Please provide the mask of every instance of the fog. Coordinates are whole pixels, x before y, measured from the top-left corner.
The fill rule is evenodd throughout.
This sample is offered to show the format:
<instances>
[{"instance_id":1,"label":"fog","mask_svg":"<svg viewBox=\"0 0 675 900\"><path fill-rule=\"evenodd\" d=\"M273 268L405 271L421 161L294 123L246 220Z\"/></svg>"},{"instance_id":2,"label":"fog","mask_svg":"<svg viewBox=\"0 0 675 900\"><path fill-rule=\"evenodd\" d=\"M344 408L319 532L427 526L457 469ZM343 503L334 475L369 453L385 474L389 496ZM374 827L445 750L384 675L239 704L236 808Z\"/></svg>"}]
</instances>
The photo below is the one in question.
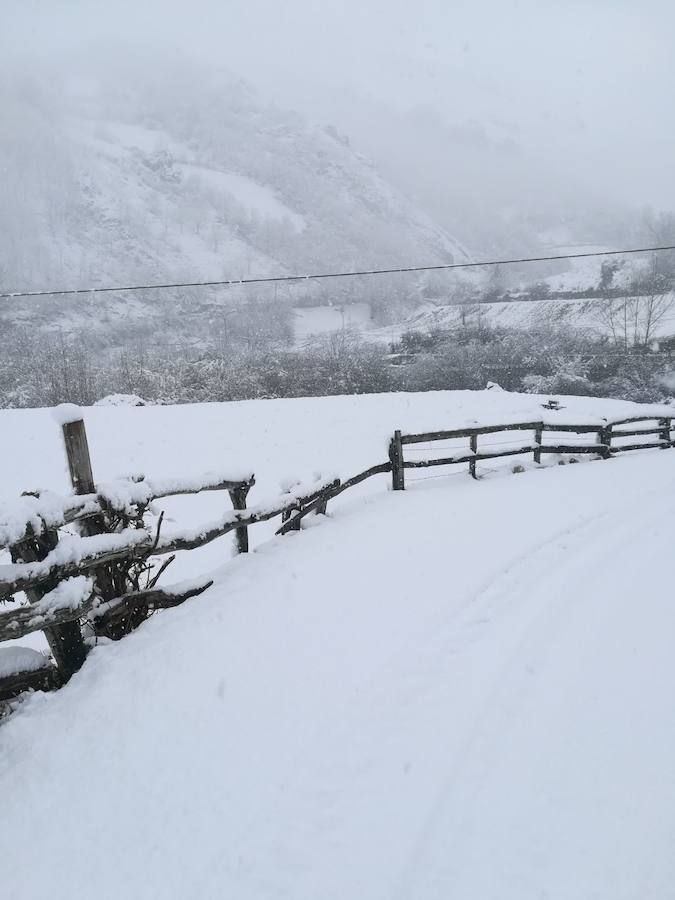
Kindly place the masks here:
<instances>
[{"instance_id":1,"label":"fog","mask_svg":"<svg viewBox=\"0 0 675 900\"><path fill-rule=\"evenodd\" d=\"M77 69L86 50L99 57L102 47L114 48L118 63L155 66L158 55L193 58L209 67L229 69L255 85L262 95L321 124L332 124L445 226L459 230L463 239L483 248L496 242L506 247L520 220L534 220L549 229L558 221L572 223L580 240L605 239L612 218L649 205L658 209L675 209L673 90L675 86L672 35L675 31L675 8L665 0L607 0L444 2L440 0L343 0L339 3L310 0L193 0L189 2L81 2L62 0L17 3L2 0L0 53L6 77L47 62Z\"/></svg>"},{"instance_id":2,"label":"fog","mask_svg":"<svg viewBox=\"0 0 675 900\"><path fill-rule=\"evenodd\" d=\"M88 404L111 392L170 402L388 390L480 388L493 379L509 390L588 393L646 400L662 399L673 372L668 345L634 367L633 353L618 364L613 348L652 347L656 319L670 342L675 263L672 256L589 259L356 278L296 279L298 274L441 266L463 262L675 243L673 7L664 0L537 0L458 2L395 0L182 0L0 0L0 293L42 291L47 295L0 303L0 406L52 405L65 400ZM212 286L129 292L111 287L206 282ZM291 282L217 287L216 281L291 276ZM56 298L48 293L63 289L84 292Z\"/></svg>"}]
</instances>

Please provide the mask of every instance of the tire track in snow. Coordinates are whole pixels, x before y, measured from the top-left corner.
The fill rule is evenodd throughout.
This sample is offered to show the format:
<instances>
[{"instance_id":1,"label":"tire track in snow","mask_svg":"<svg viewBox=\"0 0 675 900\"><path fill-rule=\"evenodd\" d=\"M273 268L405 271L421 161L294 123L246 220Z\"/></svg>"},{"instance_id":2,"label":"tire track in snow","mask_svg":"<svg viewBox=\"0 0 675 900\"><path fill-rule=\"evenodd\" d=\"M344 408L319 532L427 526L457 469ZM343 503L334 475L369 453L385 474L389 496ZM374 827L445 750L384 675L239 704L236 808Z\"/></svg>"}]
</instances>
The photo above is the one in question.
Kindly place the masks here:
<instances>
[{"instance_id":1,"label":"tire track in snow","mask_svg":"<svg viewBox=\"0 0 675 900\"><path fill-rule=\"evenodd\" d=\"M524 624L521 636L499 669L499 680L483 704L455 757L456 762L446 773L440 793L422 826L402 872L400 889L395 894L397 900L419 896L426 898L447 896L458 859L453 859L452 848L460 846L474 798L499 756L500 740L518 718L525 698L535 688L538 677L545 676L546 660L553 647L578 625L578 617L586 612L579 607L588 595L560 588L560 570L553 565L562 550L574 550L574 556L565 573L568 585L592 581L601 566L614 566L622 551L633 544L637 533L654 525L653 507L645 506L650 497L663 496L663 488L647 492L639 504L632 501L620 510L626 517L598 538L594 537L599 522L612 522L619 510L593 516L580 527L542 543L536 554L537 562L534 571L530 571L531 557L524 557L480 592L476 599L494 611L500 601L509 598L515 586L525 593L534 585L539 596L548 595L545 603ZM415 877L420 872L429 873L429 850L437 838L443 819L451 805L457 812L449 814L453 826L444 832L442 843L449 853L441 852L442 872L434 881L425 880L421 891L415 891ZM675 516L675 500L665 506L659 503L665 519ZM495 626L494 618L475 619L475 625ZM523 569L526 576L524 582L519 579ZM481 638L475 633L473 643Z\"/></svg>"},{"instance_id":2,"label":"tire track in snow","mask_svg":"<svg viewBox=\"0 0 675 900\"><path fill-rule=\"evenodd\" d=\"M297 768L284 787L285 794L294 794L300 808L313 811L312 816L288 833L274 836L269 850L280 865L284 859L303 857L303 847L311 847L315 858L328 857L323 864L297 871L298 884L307 879L307 888L297 896L313 896L322 889L313 872L353 871L352 879L367 878L369 871L392 871L392 883L369 887L369 896L406 897L446 802L463 778L469 754L486 760L496 726L490 728L490 716L502 717L504 707L517 706L530 677L523 673L523 657L543 629L551 640L551 602L541 603L541 591L532 593L570 551L593 557L599 552L591 537L617 517L621 528L612 532L611 554L618 540L629 540L636 527L635 516L626 515L662 493L662 487L633 495L609 508L559 529L514 558L467 595L456 610L442 609L425 629L399 644L362 686L359 697L349 697L333 710L329 722L322 718L297 759ZM406 809L410 810L410 825L390 831L386 820L395 820ZM381 833L383 827L389 836L375 847L367 836ZM335 750L326 754L326 725ZM568 607L565 599L556 613L564 619ZM361 843L354 841L354 830L362 835ZM374 857L383 853L389 859L378 862ZM398 869L390 859L405 860ZM358 813L351 807L358 796Z\"/></svg>"}]
</instances>

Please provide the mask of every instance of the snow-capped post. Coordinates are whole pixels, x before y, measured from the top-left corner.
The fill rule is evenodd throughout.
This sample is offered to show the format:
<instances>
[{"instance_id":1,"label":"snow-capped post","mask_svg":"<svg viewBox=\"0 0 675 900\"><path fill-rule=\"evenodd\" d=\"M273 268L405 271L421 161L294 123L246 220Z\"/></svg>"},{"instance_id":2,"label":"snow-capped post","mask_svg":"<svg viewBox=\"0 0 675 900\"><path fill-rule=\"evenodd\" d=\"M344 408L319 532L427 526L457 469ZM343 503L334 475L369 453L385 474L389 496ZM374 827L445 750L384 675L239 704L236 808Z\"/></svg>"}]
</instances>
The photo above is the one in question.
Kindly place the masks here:
<instances>
[{"instance_id":1,"label":"snow-capped post","mask_svg":"<svg viewBox=\"0 0 675 900\"><path fill-rule=\"evenodd\" d=\"M540 465L541 459L541 450L543 434L543 430L541 426L534 431L534 441L535 445L534 454L534 462Z\"/></svg>"},{"instance_id":2,"label":"snow-capped post","mask_svg":"<svg viewBox=\"0 0 675 900\"><path fill-rule=\"evenodd\" d=\"M61 426L63 431L70 474L76 493L92 493L94 489L86 435L80 409L76 405L64 404L54 409L54 417ZM43 630L58 668L65 681L82 666L86 656L86 649L79 625L76 620ZM44 557L53 547L42 541L26 540L12 548L12 556L14 560L20 559L25 562L36 561ZM51 582L39 587L28 589L26 593L31 603L36 603L48 592L57 586L57 582ZM53 539L54 546L58 539L55 533ZM78 490L78 485L81 481L83 490Z\"/></svg>"},{"instance_id":3,"label":"snow-capped post","mask_svg":"<svg viewBox=\"0 0 675 900\"><path fill-rule=\"evenodd\" d=\"M404 467L402 443L400 430L396 430L390 443L389 454L392 470L392 489L398 491L405 490Z\"/></svg>"},{"instance_id":4,"label":"snow-capped post","mask_svg":"<svg viewBox=\"0 0 675 900\"><path fill-rule=\"evenodd\" d=\"M54 416L61 424L72 485L75 493L79 495L95 494L96 490L86 430L81 410L77 406L65 404L55 409ZM101 598L105 601L111 601L114 597L124 595L127 589L126 579L123 573L111 571L101 567L96 574L96 587ZM109 533L109 528L102 513L87 517L79 523L79 530L85 537Z\"/></svg>"},{"instance_id":5,"label":"snow-capped post","mask_svg":"<svg viewBox=\"0 0 675 900\"><path fill-rule=\"evenodd\" d=\"M61 677L66 681L80 669L86 658L86 649L78 623L73 621L59 625L42 629ZM30 536L10 547L12 562L29 563L41 560L55 547L58 540L55 532L48 532L39 539ZM27 588L25 594L31 605L37 604L50 591L57 587L58 582L54 579L39 586Z\"/></svg>"},{"instance_id":6,"label":"snow-capped post","mask_svg":"<svg viewBox=\"0 0 675 900\"><path fill-rule=\"evenodd\" d=\"M229 493L234 510L245 510L247 495L253 483L253 478L249 483L243 484L237 487L230 489ZM247 553L249 549L248 530L246 526L236 527L235 534L236 548L238 553Z\"/></svg>"}]
</instances>

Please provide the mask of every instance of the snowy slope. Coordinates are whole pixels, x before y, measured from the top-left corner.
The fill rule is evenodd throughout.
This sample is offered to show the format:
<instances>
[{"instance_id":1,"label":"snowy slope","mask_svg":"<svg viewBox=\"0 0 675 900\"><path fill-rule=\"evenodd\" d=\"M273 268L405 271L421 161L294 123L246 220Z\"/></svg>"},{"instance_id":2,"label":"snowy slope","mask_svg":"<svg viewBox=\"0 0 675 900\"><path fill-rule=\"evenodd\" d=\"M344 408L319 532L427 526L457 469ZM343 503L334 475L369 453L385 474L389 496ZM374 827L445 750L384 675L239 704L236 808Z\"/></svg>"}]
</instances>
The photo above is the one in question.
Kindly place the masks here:
<instances>
[{"instance_id":1,"label":"snowy slope","mask_svg":"<svg viewBox=\"0 0 675 900\"><path fill-rule=\"evenodd\" d=\"M299 534L267 543L220 568L215 587L198 599L153 619L120 644L98 648L68 687L55 695L34 697L0 729L0 840L13 850L3 859L3 896L14 899L65 896L341 900L346 897L487 900L670 897L673 877L675 719L666 693L674 675L671 648L675 614L664 584L675 528L675 453L647 451L629 458L510 475L506 469L474 484L465 473L413 483L403 495L386 492L384 478L334 503L330 515ZM86 412L99 477L153 462L156 473L252 460L264 492L291 463L354 470L379 458L391 429L512 418L540 409L532 396L464 392ZM53 484L61 465L47 411L2 412L0 424L15 436L4 462L2 494L12 496L33 472ZM628 412L626 403L570 399L563 418Z\"/></svg>"},{"instance_id":2,"label":"snowy slope","mask_svg":"<svg viewBox=\"0 0 675 900\"><path fill-rule=\"evenodd\" d=\"M384 341L398 340L403 333L410 331L428 332L434 329L453 329L461 324L474 325L480 323L498 327L524 329L551 326L563 326L598 335L611 335L611 317L608 301L599 299L579 300L564 300L556 299L541 301L515 301L460 305L433 305L429 303L397 324L377 328L363 329L363 336L369 340ZM660 304L665 310L652 330L654 338L672 337L675 333L675 294L666 294ZM637 330L641 331L648 316L648 298L629 299L629 309L638 314ZM621 333L617 326L619 316L616 310L614 316L615 328ZM616 298L614 309L618 310L621 300Z\"/></svg>"},{"instance_id":3,"label":"snowy slope","mask_svg":"<svg viewBox=\"0 0 675 900\"><path fill-rule=\"evenodd\" d=\"M105 60L76 79L38 69L29 85L0 80L0 100L11 125L0 137L0 291L263 276L350 267L356 264L389 265L406 258L438 263L464 257L463 248L393 187L333 129L306 122L297 113L273 107L233 75L172 62L170 72L120 65L119 60ZM50 298L0 308L10 322L26 321L33 325L98 328L131 327L134 320L151 317L160 322L170 307L182 302L193 316L214 300L235 304L242 296L235 291L111 296L89 305ZM307 288L293 294L302 302Z\"/></svg>"}]
</instances>

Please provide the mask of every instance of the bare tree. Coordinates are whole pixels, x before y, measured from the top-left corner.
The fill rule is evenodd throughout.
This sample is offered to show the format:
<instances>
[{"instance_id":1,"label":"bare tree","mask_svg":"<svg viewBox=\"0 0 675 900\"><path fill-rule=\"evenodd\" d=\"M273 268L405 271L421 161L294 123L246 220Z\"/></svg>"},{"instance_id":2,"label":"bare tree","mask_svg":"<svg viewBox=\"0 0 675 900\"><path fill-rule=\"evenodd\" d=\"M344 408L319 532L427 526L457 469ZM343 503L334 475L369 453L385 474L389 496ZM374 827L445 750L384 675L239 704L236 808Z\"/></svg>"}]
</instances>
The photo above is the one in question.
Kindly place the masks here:
<instances>
[{"instance_id":1,"label":"bare tree","mask_svg":"<svg viewBox=\"0 0 675 900\"><path fill-rule=\"evenodd\" d=\"M656 254L652 254L648 265L644 270L640 270L626 290L625 296L617 297L608 295L601 302L599 306L600 319L607 328L614 342L627 350L631 347L647 347L657 338L659 326L672 308L675 297L671 289L672 285L670 278L662 271Z\"/></svg>"}]
</instances>

